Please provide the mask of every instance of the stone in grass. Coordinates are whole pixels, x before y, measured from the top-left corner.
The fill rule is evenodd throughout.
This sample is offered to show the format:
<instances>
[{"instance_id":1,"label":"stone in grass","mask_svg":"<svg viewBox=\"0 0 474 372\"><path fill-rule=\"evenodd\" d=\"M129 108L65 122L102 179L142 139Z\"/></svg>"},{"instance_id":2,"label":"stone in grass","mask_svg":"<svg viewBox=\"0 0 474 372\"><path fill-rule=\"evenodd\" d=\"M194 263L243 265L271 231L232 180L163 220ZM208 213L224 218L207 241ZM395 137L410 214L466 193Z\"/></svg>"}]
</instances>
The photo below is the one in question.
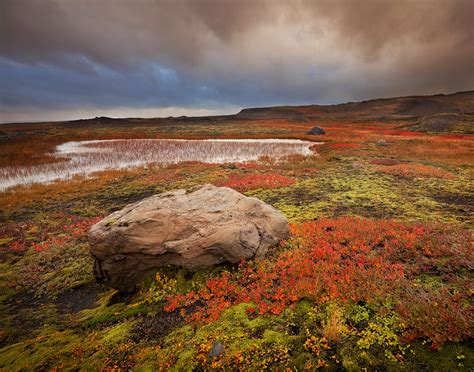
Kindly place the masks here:
<instances>
[{"instance_id":1,"label":"stone in grass","mask_svg":"<svg viewBox=\"0 0 474 372\"><path fill-rule=\"evenodd\" d=\"M313 135L324 135L326 133L324 129L319 126L314 126L308 133L308 134Z\"/></svg>"},{"instance_id":2,"label":"stone in grass","mask_svg":"<svg viewBox=\"0 0 474 372\"><path fill-rule=\"evenodd\" d=\"M209 355L211 358L221 356L224 351L224 346L221 342L217 341L216 340L213 344L211 349Z\"/></svg>"},{"instance_id":3,"label":"stone in grass","mask_svg":"<svg viewBox=\"0 0 474 372\"><path fill-rule=\"evenodd\" d=\"M388 142L385 140L378 140L376 143L376 145L381 146L388 146Z\"/></svg>"},{"instance_id":4,"label":"stone in grass","mask_svg":"<svg viewBox=\"0 0 474 372\"><path fill-rule=\"evenodd\" d=\"M364 166L364 164L360 162L352 162L351 165L353 169L358 170L363 168Z\"/></svg>"},{"instance_id":5,"label":"stone in grass","mask_svg":"<svg viewBox=\"0 0 474 372\"><path fill-rule=\"evenodd\" d=\"M255 198L245 196L230 188L206 185L192 191L178 190L152 196L113 213L98 223L91 227L89 235L91 253L95 259L94 272L97 280L123 292L132 292L138 283L161 267L172 266L183 267L193 271L224 263L237 263L242 260L264 257L269 249L276 246L280 241L288 238L290 234L288 222L282 213L271 206Z\"/></svg>"}]
</instances>

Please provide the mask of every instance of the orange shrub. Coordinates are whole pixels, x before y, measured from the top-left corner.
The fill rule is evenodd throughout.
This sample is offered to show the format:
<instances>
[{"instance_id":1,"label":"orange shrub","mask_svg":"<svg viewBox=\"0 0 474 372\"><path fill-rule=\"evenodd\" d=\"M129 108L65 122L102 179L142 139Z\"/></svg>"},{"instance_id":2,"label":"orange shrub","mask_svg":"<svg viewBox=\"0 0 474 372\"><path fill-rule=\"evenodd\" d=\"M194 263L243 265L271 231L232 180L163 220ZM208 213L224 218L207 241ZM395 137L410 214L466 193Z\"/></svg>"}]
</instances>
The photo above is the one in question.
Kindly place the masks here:
<instances>
[{"instance_id":1,"label":"orange shrub","mask_svg":"<svg viewBox=\"0 0 474 372\"><path fill-rule=\"evenodd\" d=\"M203 287L171 296L167 300L165 311L180 311L188 314L189 321L215 321L225 309L239 303L253 303L255 307L246 312L251 316L258 314L279 314L302 299L310 300L319 305L332 301L348 304L364 303L375 306L389 301L394 303L394 310L406 325L404 339L428 338L436 347L447 341L459 341L474 336L469 326L474 319L469 303L469 288L471 284L467 271L472 265L472 236L469 231L454 228L450 226L430 224L410 224L387 220L370 220L348 217L335 220L325 220L313 221L293 226L293 238L285 245L286 249L269 261L259 261L243 262L236 273L225 272L208 280ZM438 277L442 287L420 287L420 279L426 276Z\"/></svg>"},{"instance_id":2,"label":"orange shrub","mask_svg":"<svg viewBox=\"0 0 474 372\"><path fill-rule=\"evenodd\" d=\"M286 177L276 173L269 173L267 174L234 174L229 177L225 182L219 184L219 186L223 186L230 187L240 192L244 192L250 190L263 188L268 189L284 187L294 184L295 180L291 178Z\"/></svg>"},{"instance_id":3,"label":"orange shrub","mask_svg":"<svg viewBox=\"0 0 474 372\"><path fill-rule=\"evenodd\" d=\"M0 252L23 252L29 248L33 248L37 251L47 250L51 246L62 246L71 241L85 238L90 227L101 219L97 217L91 218L86 218L64 213L56 213L49 218L39 222L30 220L29 221L5 223L0 226Z\"/></svg>"},{"instance_id":4,"label":"orange shrub","mask_svg":"<svg viewBox=\"0 0 474 372\"><path fill-rule=\"evenodd\" d=\"M410 178L442 178L449 179L454 178L454 175L451 173L442 169L430 166L420 164L410 163L400 164L382 166L377 168L378 171L389 174Z\"/></svg>"}]
</instances>

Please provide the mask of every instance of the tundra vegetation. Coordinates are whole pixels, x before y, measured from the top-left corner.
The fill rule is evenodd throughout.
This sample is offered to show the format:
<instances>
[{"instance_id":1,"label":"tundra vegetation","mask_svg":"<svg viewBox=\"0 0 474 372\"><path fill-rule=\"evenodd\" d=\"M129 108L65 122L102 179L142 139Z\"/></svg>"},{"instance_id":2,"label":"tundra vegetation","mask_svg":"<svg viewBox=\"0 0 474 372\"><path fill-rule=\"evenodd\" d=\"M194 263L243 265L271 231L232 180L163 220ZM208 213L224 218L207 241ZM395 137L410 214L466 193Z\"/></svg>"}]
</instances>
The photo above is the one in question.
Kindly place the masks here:
<instances>
[{"instance_id":1,"label":"tundra vegetation","mask_svg":"<svg viewBox=\"0 0 474 372\"><path fill-rule=\"evenodd\" d=\"M425 132L418 121L333 119L309 120L275 119L250 119L231 117L216 120L124 120L113 125L103 120L2 126L0 168L55 165L65 160L50 154L63 142L102 139L180 139L279 138L325 141L310 154L289 155L279 159L264 157L246 162L211 163L188 161L175 164L153 164L94 173L92 177L79 176L48 184L17 185L0 193L0 370L62 370L75 369L128 370L213 370L234 369L267 370L343 369L352 370L468 370L474 367L472 294L473 282L473 203L472 184L474 136L466 133ZM206 183L227 186L271 204L285 214L291 223L292 237L275 248L265 259L196 272L173 268L162 269L143 283L137 293L124 295L95 283L86 235L89 227L109 213L152 194L179 188L189 188ZM317 124L326 130L325 136L313 136L306 133ZM217 341L224 346L223 352L211 357L210 352Z\"/></svg>"}]
</instances>

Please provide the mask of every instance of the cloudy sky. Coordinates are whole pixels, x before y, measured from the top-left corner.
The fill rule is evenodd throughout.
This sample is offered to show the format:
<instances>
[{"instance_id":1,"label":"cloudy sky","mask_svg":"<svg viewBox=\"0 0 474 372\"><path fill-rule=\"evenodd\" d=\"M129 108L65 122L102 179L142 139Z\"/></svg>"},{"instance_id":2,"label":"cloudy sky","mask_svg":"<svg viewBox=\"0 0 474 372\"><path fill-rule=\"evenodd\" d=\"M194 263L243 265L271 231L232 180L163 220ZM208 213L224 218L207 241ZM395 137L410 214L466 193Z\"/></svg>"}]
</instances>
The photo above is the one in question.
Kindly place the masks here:
<instances>
[{"instance_id":1,"label":"cloudy sky","mask_svg":"<svg viewBox=\"0 0 474 372\"><path fill-rule=\"evenodd\" d=\"M71 119L104 115L117 117L138 116L201 115L236 112L243 107L289 104L332 103L402 95L444 93L474 89L474 0L312 0L261 0L0 0L0 122Z\"/></svg>"}]
</instances>

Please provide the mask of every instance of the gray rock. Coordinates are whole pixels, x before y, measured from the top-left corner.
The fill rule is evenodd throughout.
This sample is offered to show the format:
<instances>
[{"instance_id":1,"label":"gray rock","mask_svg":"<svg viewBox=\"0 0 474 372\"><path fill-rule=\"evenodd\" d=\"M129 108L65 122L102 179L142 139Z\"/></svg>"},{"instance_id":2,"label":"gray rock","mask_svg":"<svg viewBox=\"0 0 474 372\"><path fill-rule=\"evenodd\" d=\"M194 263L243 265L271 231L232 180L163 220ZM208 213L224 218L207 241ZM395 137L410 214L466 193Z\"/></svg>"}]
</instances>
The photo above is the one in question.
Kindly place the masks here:
<instances>
[{"instance_id":1,"label":"gray rock","mask_svg":"<svg viewBox=\"0 0 474 372\"><path fill-rule=\"evenodd\" d=\"M152 196L141 201L127 206L121 210L113 213L98 223L91 227L89 235L91 253L95 259L94 272L97 280L121 291L133 291L138 283L159 268L170 265L197 270L226 262L237 263L244 259L261 258L280 241L289 237L289 226L287 220L278 210L255 198L245 196L230 188L205 185L191 192L184 190L178 190Z\"/></svg>"},{"instance_id":2,"label":"gray rock","mask_svg":"<svg viewBox=\"0 0 474 372\"><path fill-rule=\"evenodd\" d=\"M308 134L313 135L324 135L326 133L324 129L318 126L314 126L308 133Z\"/></svg>"},{"instance_id":3,"label":"gray rock","mask_svg":"<svg viewBox=\"0 0 474 372\"><path fill-rule=\"evenodd\" d=\"M353 162L351 165L353 169L357 169L355 170L362 169L364 166L364 164L360 162Z\"/></svg>"},{"instance_id":4,"label":"gray rock","mask_svg":"<svg viewBox=\"0 0 474 372\"><path fill-rule=\"evenodd\" d=\"M388 142L385 140L378 140L376 143L376 145L381 146L388 146Z\"/></svg>"},{"instance_id":5,"label":"gray rock","mask_svg":"<svg viewBox=\"0 0 474 372\"><path fill-rule=\"evenodd\" d=\"M221 342L217 341L215 341L212 346L212 348L209 354L210 357L217 357L221 356L224 351L224 346Z\"/></svg>"}]
</instances>

